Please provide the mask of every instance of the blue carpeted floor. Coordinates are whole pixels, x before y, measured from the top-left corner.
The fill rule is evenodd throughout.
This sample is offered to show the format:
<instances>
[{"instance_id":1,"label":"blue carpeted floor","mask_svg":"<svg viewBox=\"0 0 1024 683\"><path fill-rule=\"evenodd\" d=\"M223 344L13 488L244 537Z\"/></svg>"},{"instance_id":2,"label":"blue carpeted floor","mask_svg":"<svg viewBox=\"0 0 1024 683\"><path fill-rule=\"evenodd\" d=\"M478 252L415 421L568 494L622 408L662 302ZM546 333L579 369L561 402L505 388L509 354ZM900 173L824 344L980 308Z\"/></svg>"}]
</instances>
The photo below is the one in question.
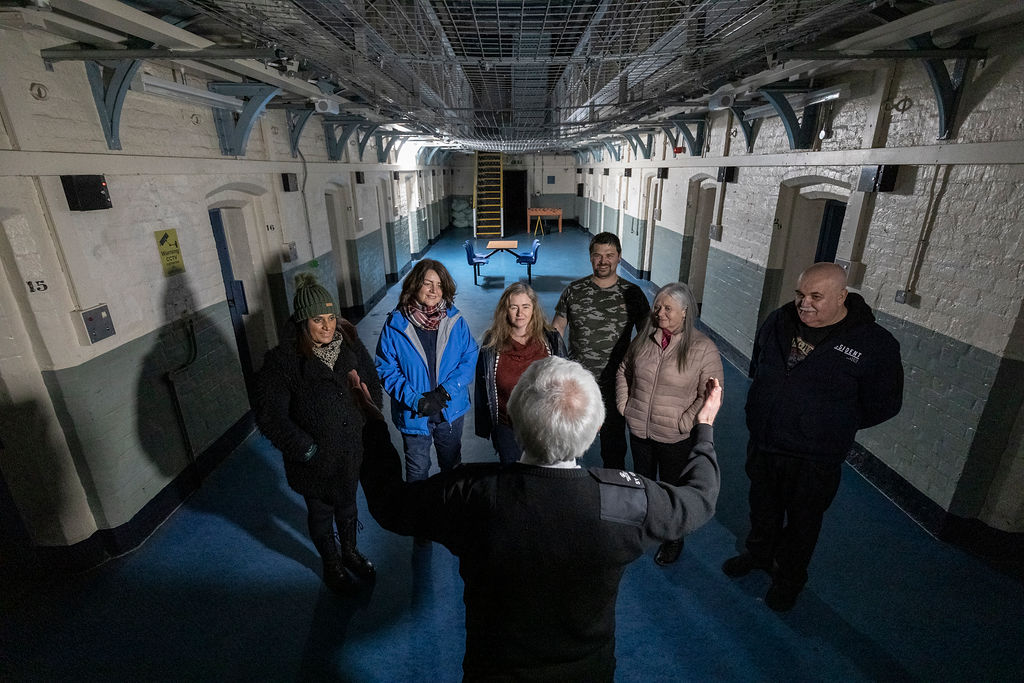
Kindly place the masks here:
<instances>
[{"instance_id":1,"label":"blue carpeted floor","mask_svg":"<svg viewBox=\"0 0 1024 683\"><path fill-rule=\"evenodd\" d=\"M360 547L377 564L379 576L371 592L352 600L329 595L320 582L318 557L306 535L304 503L286 485L278 453L254 433L139 550L71 580L5 590L0 598L0 679L7 681L459 681L464 643L462 585L456 560L442 546L414 550L412 540L385 532L361 509ZM780 616L763 605L768 576L757 573L733 582L718 567L739 548L747 527L743 408L747 382L743 374L727 364L725 406L715 428L724 481L716 519L689 537L682 560L668 569L653 564L653 549L626 571L618 603L618 681L810 681L829 680L1016 681L1024 678L1024 594L1021 585L954 547L934 540L850 468L825 524L808 585L794 611ZM526 272L507 253L493 256L476 287L461 245L469 231L451 230L427 254L446 263L460 284L457 302L478 337L487 326L500 291ZM569 228L544 237L533 279L549 317L562 287L589 273L586 233ZM397 301L397 286L358 326L365 342L372 350L384 318ZM489 443L474 436L472 422L466 422L463 457L469 462L493 458ZM584 464L599 464L593 452Z\"/></svg>"}]
</instances>

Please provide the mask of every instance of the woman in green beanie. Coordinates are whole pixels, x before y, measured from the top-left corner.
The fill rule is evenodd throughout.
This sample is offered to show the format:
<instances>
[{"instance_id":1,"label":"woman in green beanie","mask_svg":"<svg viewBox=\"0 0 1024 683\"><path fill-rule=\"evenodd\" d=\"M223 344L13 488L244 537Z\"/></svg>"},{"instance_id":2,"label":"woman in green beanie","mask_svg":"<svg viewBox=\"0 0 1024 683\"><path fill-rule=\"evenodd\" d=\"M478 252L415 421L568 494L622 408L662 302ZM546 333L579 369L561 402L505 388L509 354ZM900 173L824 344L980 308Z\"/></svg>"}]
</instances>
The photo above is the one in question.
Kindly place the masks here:
<instances>
[{"instance_id":1,"label":"woman in green beanie","mask_svg":"<svg viewBox=\"0 0 1024 683\"><path fill-rule=\"evenodd\" d=\"M349 593L357 584L350 572L363 580L375 576L373 564L358 551L356 543L357 519L356 492L362 458L362 430L364 419L351 394L351 373L357 373L378 406L382 403L381 387L373 362L351 323L337 316L337 307L329 292L309 273L297 275L291 322L281 343L267 353L257 381L257 422L262 432L282 453L289 486L306 499L310 536L323 561L323 580L336 593Z\"/></svg>"}]
</instances>

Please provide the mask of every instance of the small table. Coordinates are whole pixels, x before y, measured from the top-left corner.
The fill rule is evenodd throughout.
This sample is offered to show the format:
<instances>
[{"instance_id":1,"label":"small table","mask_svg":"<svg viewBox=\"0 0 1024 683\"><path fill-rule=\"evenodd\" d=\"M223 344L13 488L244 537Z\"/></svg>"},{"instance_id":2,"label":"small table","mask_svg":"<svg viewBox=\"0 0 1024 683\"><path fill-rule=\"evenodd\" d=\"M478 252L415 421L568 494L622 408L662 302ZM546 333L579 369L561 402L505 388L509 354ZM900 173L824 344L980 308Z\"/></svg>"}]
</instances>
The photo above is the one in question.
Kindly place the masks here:
<instances>
[{"instance_id":1,"label":"small table","mask_svg":"<svg viewBox=\"0 0 1024 683\"><path fill-rule=\"evenodd\" d=\"M543 217L558 217L558 229L560 234L562 231L562 210L558 208L541 208L527 208L527 232L531 234L531 219L537 217L537 223L540 227L543 232L543 227L541 221Z\"/></svg>"},{"instance_id":2,"label":"small table","mask_svg":"<svg viewBox=\"0 0 1024 683\"><path fill-rule=\"evenodd\" d=\"M518 246L518 240L491 240L486 244L486 248L494 250L488 255L488 259L492 255L500 251L505 251L515 256L519 255L514 251Z\"/></svg>"}]
</instances>

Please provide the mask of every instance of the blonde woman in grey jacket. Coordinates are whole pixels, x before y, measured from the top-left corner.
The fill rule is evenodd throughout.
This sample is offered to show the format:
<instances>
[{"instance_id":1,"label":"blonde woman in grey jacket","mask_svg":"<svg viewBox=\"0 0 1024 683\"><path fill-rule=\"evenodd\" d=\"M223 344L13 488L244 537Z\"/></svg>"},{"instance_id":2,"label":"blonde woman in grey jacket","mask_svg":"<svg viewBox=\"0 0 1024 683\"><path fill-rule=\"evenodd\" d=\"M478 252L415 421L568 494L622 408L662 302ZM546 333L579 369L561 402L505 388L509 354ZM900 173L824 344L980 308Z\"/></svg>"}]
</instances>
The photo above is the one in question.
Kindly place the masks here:
<instances>
[{"instance_id":1,"label":"blonde woman in grey jacket","mask_svg":"<svg viewBox=\"0 0 1024 683\"><path fill-rule=\"evenodd\" d=\"M695 328L694 320L697 316L697 307L689 286L677 282L662 287L656 294L652 310L643 330L635 337L617 371L616 384L617 408L624 416L630 431L630 446L636 473L674 485L685 468L693 444L691 434L695 418L703 403L702 392L709 378L723 379L723 367L718 349L710 339ZM662 544L654 559L659 565L675 563L683 547L683 538Z\"/></svg>"}]
</instances>

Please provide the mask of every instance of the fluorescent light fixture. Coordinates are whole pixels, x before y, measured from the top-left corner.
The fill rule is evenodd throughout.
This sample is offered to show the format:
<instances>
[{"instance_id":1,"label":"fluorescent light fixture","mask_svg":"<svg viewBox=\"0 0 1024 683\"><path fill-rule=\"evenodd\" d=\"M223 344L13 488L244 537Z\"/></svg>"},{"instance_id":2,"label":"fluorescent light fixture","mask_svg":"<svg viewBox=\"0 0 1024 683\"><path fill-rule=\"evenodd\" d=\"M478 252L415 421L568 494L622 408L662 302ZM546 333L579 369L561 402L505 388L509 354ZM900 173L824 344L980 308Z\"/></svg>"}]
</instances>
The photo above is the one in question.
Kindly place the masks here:
<instances>
[{"instance_id":1,"label":"fluorescent light fixture","mask_svg":"<svg viewBox=\"0 0 1024 683\"><path fill-rule=\"evenodd\" d=\"M794 110L798 110L807 106L841 99L849 96L849 87L846 83L804 94L785 95ZM771 118L779 114L771 104L747 109L742 116L745 121L761 118Z\"/></svg>"},{"instance_id":2,"label":"fluorescent light fixture","mask_svg":"<svg viewBox=\"0 0 1024 683\"><path fill-rule=\"evenodd\" d=\"M135 79L132 84L132 89L148 94L210 107L236 112L242 112L245 102L238 98L209 91L158 78L147 74L142 74L140 78Z\"/></svg>"}]
</instances>

